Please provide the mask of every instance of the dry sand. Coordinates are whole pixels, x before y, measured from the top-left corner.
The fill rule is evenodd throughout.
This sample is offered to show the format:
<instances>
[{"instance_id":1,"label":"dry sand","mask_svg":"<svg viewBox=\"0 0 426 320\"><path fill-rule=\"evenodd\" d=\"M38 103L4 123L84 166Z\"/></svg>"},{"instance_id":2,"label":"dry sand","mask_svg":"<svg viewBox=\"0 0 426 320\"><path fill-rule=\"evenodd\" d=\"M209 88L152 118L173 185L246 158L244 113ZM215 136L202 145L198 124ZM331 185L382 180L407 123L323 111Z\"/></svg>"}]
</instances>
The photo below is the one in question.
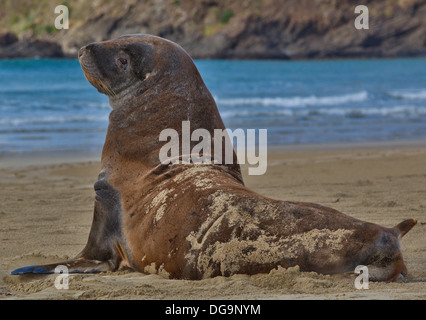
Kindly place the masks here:
<instances>
[{"instance_id":1,"label":"dry sand","mask_svg":"<svg viewBox=\"0 0 426 320\"><path fill-rule=\"evenodd\" d=\"M296 148L291 149L273 148L268 157L268 170L264 176L245 176L246 185L257 192L277 199L314 202L335 208L354 217L391 227L407 218L415 218L420 222L400 241L408 270L407 282L383 283L369 283L369 290L357 290L354 285L354 276L345 278L302 272L295 268L274 270L269 273L251 276L237 275L228 278L222 277L199 281L169 280L156 275L145 275L137 272L125 271L83 275L69 275L69 290L59 290L55 288L54 282L57 275L10 275L10 271L22 266L60 261L78 254L86 243L92 220L94 193L93 188L100 166L99 161L83 159L58 158L40 159L2 159L0 165L0 239L0 299L426 299L426 140L412 145L365 145L346 147L313 147L309 150Z\"/></svg>"}]
</instances>

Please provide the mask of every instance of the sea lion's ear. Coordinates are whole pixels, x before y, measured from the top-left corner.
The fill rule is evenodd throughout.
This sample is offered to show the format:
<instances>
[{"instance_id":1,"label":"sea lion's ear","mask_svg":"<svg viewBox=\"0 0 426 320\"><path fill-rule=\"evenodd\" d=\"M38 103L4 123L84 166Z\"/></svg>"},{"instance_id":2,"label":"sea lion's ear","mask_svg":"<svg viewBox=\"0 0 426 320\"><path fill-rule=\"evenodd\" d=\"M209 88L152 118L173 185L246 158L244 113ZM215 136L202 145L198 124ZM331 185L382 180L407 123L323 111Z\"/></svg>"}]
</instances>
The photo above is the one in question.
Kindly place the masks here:
<instances>
[{"instance_id":1,"label":"sea lion's ear","mask_svg":"<svg viewBox=\"0 0 426 320\"><path fill-rule=\"evenodd\" d=\"M135 74L137 78L143 81L151 73L154 68L154 48L151 44L145 43L133 43L130 48L128 52L131 58L131 63Z\"/></svg>"}]
</instances>

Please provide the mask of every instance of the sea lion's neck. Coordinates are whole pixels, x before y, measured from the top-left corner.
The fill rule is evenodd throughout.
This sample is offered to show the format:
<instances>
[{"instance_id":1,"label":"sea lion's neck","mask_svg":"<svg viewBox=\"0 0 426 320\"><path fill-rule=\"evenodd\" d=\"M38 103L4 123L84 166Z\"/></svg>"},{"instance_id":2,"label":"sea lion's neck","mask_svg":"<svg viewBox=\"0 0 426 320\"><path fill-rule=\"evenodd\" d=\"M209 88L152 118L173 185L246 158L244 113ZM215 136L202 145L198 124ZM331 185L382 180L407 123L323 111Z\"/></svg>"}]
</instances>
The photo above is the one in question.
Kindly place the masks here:
<instances>
[{"instance_id":1,"label":"sea lion's neck","mask_svg":"<svg viewBox=\"0 0 426 320\"><path fill-rule=\"evenodd\" d=\"M195 67L192 65L182 69L186 72L175 73L171 72L166 76L157 70L151 74L137 87L129 87L126 92L109 99L113 109L110 114L108 130L102 154L103 167L107 165L117 171L131 163L138 164L138 168L148 172L160 164L160 150L168 141L160 141L160 135L163 130L168 129L175 130L179 136L181 143L183 138L183 121L189 122L191 135L194 130L201 129L207 130L213 139L215 129L226 130L214 100ZM229 165L230 169L235 171L238 176L241 172L234 153L235 162ZM190 151L199 141L190 141ZM183 149L179 148L180 155L185 154ZM212 138L212 153L214 142Z\"/></svg>"},{"instance_id":2,"label":"sea lion's neck","mask_svg":"<svg viewBox=\"0 0 426 320\"><path fill-rule=\"evenodd\" d=\"M182 139L182 121L189 121L191 133L197 129L205 129L214 135L214 129L224 130L225 128L214 101L209 91L201 86L186 89L190 91L167 88L166 92L164 88L158 87L150 88L147 92L130 103L116 108L110 113L108 130L101 159L107 159L107 163L116 162L137 162L144 165L148 168L152 168L160 163L159 157L160 149L166 142L161 142L159 138L161 132L165 129L175 130ZM198 143L190 141L192 146ZM197 90L196 95L193 90Z\"/></svg>"},{"instance_id":3,"label":"sea lion's neck","mask_svg":"<svg viewBox=\"0 0 426 320\"><path fill-rule=\"evenodd\" d=\"M110 97L109 98L109 103L112 109L115 110L128 106L137 106L138 104L137 97L132 93L138 90L137 89L140 85L139 83L135 83L116 94Z\"/></svg>"}]
</instances>

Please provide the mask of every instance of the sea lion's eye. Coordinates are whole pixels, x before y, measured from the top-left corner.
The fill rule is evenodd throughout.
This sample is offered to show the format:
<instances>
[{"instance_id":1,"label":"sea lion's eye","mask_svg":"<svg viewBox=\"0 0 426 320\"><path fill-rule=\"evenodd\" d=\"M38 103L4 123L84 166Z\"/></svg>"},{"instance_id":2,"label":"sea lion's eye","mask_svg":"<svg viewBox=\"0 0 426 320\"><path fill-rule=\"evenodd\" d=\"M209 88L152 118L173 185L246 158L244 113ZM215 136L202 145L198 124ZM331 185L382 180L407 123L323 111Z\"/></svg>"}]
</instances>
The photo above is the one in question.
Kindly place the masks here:
<instances>
[{"instance_id":1,"label":"sea lion's eye","mask_svg":"<svg viewBox=\"0 0 426 320\"><path fill-rule=\"evenodd\" d=\"M118 61L124 66L126 66L128 62L127 59L123 58L119 58Z\"/></svg>"}]
</instances>

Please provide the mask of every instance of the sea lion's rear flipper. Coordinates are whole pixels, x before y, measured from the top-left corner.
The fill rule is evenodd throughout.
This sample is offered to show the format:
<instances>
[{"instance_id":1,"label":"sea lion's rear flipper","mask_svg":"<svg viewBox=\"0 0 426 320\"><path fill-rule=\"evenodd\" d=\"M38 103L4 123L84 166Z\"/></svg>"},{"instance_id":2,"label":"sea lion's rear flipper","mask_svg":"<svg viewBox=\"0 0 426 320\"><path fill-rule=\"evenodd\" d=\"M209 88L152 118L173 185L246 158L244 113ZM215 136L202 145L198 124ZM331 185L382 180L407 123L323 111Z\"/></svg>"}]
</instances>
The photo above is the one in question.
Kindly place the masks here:
<instances>
[{"instance_id":1,"label":"sea lion's rear flipper","mask_svg":"<svg viewBox=\"0 0 426 320\"><path fill-rule=\"evenodd\" d=\"M105 178L101 177L95 184L96 198L92 225L86 246L74 259L58 263L43 265L36 265L19 268L11 272L11 274L19 274L32 273L43 274L54 273L57 266L62 265L68 268L68 273L95 273L105 271L114 271L119 267L122 260L127 260L127 247L123 238L121 216L121 205L119 192L110 185Z\"/></svg>"},{"instance_id":2,"label":"sea lion's rear flipper","mask_svg":"<svg viewBox=\"0 0 426 320\"><path fill-rule=\"evenodd\" d=\"M415 219L409 219L405 220L394 227L393 228L397 233L398 234L398 238L402 238L407 232L411 230L411 229L417 222L417 220Z\"/></svg>"},{"instance_id":3,"label":"sea lion's rear flipper","mask_svg":"<svg viewBox=\"0 0 426 320\"><path fill-rule=\"evenodd\" d=\"M68 261L45 265L36 265L19 268L11 272L12 275L29 274L27 273L40 274L62 273L64 270L63 266L67 267L66 272L71 273L95 273L112 270L110 264L106 261L89 260L80 258L81 259L77 259Z\"/></svg>"}]
</instances>

